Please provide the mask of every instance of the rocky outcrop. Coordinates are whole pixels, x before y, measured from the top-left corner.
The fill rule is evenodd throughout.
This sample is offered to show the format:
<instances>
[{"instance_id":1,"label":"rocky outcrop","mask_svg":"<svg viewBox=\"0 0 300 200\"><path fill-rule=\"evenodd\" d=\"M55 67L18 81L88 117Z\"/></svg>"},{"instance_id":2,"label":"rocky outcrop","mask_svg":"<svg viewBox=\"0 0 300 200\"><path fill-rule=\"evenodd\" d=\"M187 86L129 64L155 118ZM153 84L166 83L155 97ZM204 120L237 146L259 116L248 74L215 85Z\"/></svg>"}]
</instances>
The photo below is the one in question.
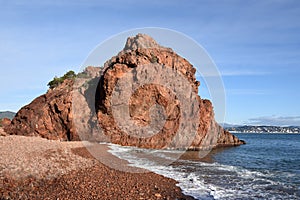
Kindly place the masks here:
<instances>
[{"instance_id":1,"label":"rocky outcrop","mask_svg":"<svg viewBox=\"0 0 300 200\"><path fill-rule=\"evenodd\" d=\"M78 135L73 132L73 119L71 111L72 99L72 88L73 80L65 80L59 87L49 90L46 94L42 95L29 104L20 109L13 120L9 126L5 126L4 129L8 134L13 134L31 136L39 136L50 139L59 140L78 140Z\"/></svg>"},{"instance_id":2,"label":"rocky outcrop","mask_svg":"<svg viewBox=\"0 0 300 200\"><path fill-rule=\"evenodd\" d=\"M210 101L201 99L198 95L198 88L200 84L195 77L196 69L185 59L178 55L171 49L160 46L150 36L139 34L128 39L123 50L104 64L102 68L89 67L74 80L65 80L62 84L36 99L31 103L20 110L10 124L4 127L5 131L10 134L37 136L59 140L86 140L107 141L123 145L128 145L149 148L175 148L194 149L209 148L227 145L239 145L244 143L217 124L214 119L213 107Z\"/></svg>"},{"instance_id":3,"label":"rocky outcrop","mask_svg":"<svg viewBox=\"0 0 300 200\"><path fill-rule=\"evenodd\" d=\"M8 124L4 126L4 130L9 134L31 136L38 136L53 140L71 141L81 140L78 134L78 130L89 129L86 127L75 126L77 118L81 117L81 122L87 124L84 126L89 126L91 118L91 110L87 109L80 109L80 114L78 111L74 117L73 108L84 107L88 108L92 106L88 105L85 98L79 98L85 95L88 96L89 90L89 85L91 88L95 77L99 77L100 68L96 67L87 67L84 72L80 74L76 81L73 79L67 79L61 84L53 89L49 89L47 93L38 97L29 104L20 109L9 125ZM76 106L73 107L73 96L79 97L76 100Z\"/></svg>"},{"instance_id":4,"label":"rocky outcrop","mask_svg":"<svg viewBox=\"0 0 300 200\"><path fill-rule=\"evenodd\" d=\"M3 118L2 120L1 118L0 125L4 127L5 127L10 125L11 123L11 119L7 118Z\"/></svg>"},{"instance_id":5,"label":"rocky outcrop","mask_svg":"<svg viewBox=\"0 0 300 200\"><path fill-rule=\"evenodd\" d=\"M196 69L185 59L176 54L172 49L159 46L153 39L148 36L139 33L136 37L128 38L124 50L105 64L104 71L98 86L98 92L96 95L96 108L99 122L105 133L113 143L124 145L135 146L147 148L172 148L179 149L183 148L193 149L210 148L223 145L239 145L244 143L226 131L215 122L214 117L213 106L209 100L202 100L198 94L198 87L200 83L196 80L195 75ZM198 117L182 120L182 109L187 109L182 106L185 102L180 102L178 98L176 97L177 93L161 85L165 84L170 86L170 82L175 83L184 81L188 81L193 92L183 91L189 97L183 100L196 99L197 105L193 108L195 112L199 112ZM157 104L165 108L165 122L161 128L153 129L158 131L152 135L146 135L149 130L137 129L132 129L133 124L129 124L132 119L138 126L149 126L151 122L150 109L152 106ZM193 122L191 123L198 126L195 134L189 133L193 130L182 132L186 127L180 130L181 123ZM166 75L159 70L159 65L163 68L170 68L166 71L170 73L175 73L179 76L183 76L185 80L179 80L174 76ZM137 86L139 81L143 82L142 78L156 80L156 84L143 84L139 89ZM113 110L115 106L119 110L128 108L128 114L125 110L118 119ZM124 94L113 100L114 93L117 89L121 91L127 90ZM122 102L118 100L127 95L131 98ZM123 77L127 77L126 81L120 81ZM130 115L130 120L126 120L126 115ZM133 134L134 131L138 132L141 135ZM197 95L191 97L191 92ZM151 77L154 73L156 77ZM127 121L123 125L122 121Z\"/></svg>"}]
</instances>

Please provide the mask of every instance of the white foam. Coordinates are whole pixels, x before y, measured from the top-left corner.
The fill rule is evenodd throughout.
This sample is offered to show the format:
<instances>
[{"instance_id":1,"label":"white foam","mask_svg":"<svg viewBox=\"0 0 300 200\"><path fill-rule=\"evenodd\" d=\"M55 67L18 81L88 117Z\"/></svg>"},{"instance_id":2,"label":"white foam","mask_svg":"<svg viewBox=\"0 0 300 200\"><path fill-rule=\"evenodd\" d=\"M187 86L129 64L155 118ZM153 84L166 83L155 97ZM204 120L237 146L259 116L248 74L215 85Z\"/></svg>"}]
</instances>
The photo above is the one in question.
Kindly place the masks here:
<instances>
[{"instance_id":1,"label":"white foam","mask_svg":"<svg viewBox=\"0 0 300 200\"><path fill-rule=\"evenodd\" d=\"M265 173L258 171L245 169L241 167L226 165L218 163L208 163L185 160L181 160L182 165L160 165L156 162L148 157L144 157L139 155L148 155L155 156L166 159L173 159L172 154L174 152L169 152L141 149L133 147L124 147L117 145L110 145L111 150L109 150L112 154L120 158L128 161L130 166L139 167L178 181L178 186L182 189L184 194L190 195L198 199L249 199L249 197L256 197L253 199L273 199L277 194L270 194L266 192L265 187L280 187L289 189L287 186L277 181L271 179L271 177L277 175L267 171ZM297 198L297 194L288 196L289 199L295 199ZM287 174L285 175L292 176L291 174Z\"/></svg>"}]
</instances>

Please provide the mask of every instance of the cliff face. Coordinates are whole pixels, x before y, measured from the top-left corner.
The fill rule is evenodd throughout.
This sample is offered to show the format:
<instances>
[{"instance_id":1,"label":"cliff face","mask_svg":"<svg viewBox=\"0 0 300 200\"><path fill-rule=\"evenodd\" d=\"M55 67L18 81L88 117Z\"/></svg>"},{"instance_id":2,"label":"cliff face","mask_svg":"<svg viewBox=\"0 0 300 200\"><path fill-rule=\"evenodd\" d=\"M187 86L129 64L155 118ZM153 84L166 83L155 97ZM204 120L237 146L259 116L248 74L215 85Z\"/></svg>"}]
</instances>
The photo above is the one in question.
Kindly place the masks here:
<instances>
[{"instance_id":1,"label":"cliff face","mask_svg":"<svg viewBox=\"0 0 300 200\"><path fill-rule=\"evenodd\" d=\"M198 94L198 88L200 84L195 77L196 69L185 59L176 54L172 49L159 46L151 37L140 34L136 36L128 39L124 49L120 53L105 64L105 69L98 85L98 92L96 96L96 108L99 122L105 133L113 143L124 145L135 146L147 148L183 148L193 149L210 148L219 145L238 145L244 143L228 132L227 132L215 122L214 117L213 106L209 100L202 100ZM151 129L139 128L132 128L132 126L150 126L152 121L150 110L155 105L159 105L164 108L165 116L159 120L165 122L161 124L155 122ZM188 118L183 118L185 114L192 114L184 111L193 105L193 112L199 112ZM186 82L191 86L191 91L186 90L180 86ZM183 123L190 123L195 129L186 126L182 128ZM179 99L182 92L187 98ZM175 89L170 85L180 83ZM113 109L123 110L123 113L119 113ZM130 119L126 119L126 115L130 115ZM123 100L126 96L130 96L130 98ZM154 130L154 135L148 133ZM186 102L192 103L185 106ZM170 75L173 73L177 74L174 76ZM181 75L183 79L177 78ZM151 79L151 83L146 81ZM160 65L163 69L159 69ZM120 81L123 79L127 81Z\"/></svg>"},{"instance_id":2,"label":"cliff face","mask_svg":"<svg viewBox=\"0 0 300 200\"><path fill-rule=\"evenodd\" d=\"M176 54L172 49L159 46L150 36L139 34L134 37L128 38L124 49L116 56L107 61L103 68L89 68L85 71L89 75L89 79L77 78L74 86L74 81L68 79L61 85L51 90L20 110L10 124L4 127L9 134L36 135L51 139L68 140L91 139L99 141L110 141L117 144L135 146L147 148L177 148L194 149L209 148L224 145L239 145L245 143L227 132L215 122L214 117L213 106L209 100L202 100L198 94L198 88L200 84L195 77L196 69L185 59ZM102 133L97 132L100 127ZM76 99L72 99L75 93ZM92 91L96 90L96 94Z\"/></svg>"},{"instance_id":3,"label":"cliff face","mask_svg":"<svg viewBox=\"0 0 300 200\"><path fill-rule=\"evenodd\" d=\"M73 141L80 140L78 133L78 131L89 130L92 119L93 119L91 109L78 109L81 107L89 108L90 106L86 100L85 96L88 97L90 96L88 87L83 87L84 84L88 84L92 87L96 78L100 76L100 68L96 67L88 67L82 74L83 78L77 77L76 82L72 79L67 79L60 85L52 89L49 89L46 94L40 96L33 100L30 104L25 106L19 110L9 125L7 122L3 127L6 133L15 135L38 136L52 140ZM75 125L79 119L85 127ZM73 96L79 97L76 100L76 105L73 106ZM73 113L73 109L80 110L80 112Z\"/></svg>"},{"instance_id":4,"label":"cliff face","mask_svg":"<svg viewBox=\"0 0 300 200\"><path fill-rule=\"evenodd\" d=\"M45 94L37 98L28 105L19 110L9 126L5 126L4 128L7 133L12 134L32 136L39 136L50 139L59 140L78 140L78 136L73 132L72 114L70 110L72 102L72 97L71 93L73 80L66 80L63 84L56 88L52 90L50 90Z\"/></svg>"}]
</instances>

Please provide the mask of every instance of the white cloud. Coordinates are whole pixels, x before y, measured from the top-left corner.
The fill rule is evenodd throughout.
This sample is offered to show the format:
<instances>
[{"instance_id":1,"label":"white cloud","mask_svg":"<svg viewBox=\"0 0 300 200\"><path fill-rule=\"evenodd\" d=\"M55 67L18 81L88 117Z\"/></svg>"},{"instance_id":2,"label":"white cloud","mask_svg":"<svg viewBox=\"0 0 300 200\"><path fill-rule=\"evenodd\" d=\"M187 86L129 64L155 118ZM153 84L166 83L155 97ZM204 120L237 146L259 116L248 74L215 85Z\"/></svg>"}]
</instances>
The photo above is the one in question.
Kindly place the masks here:
<instances>
[{"instance_id":1,"label":"white cloud","mask_svg":"<svg viewBox=\"0 0 300 200\"><path fill-rule=\"evenodd\" d=\"M205 71L200 73L198 73L197 72L196 77L217 77L234 76L261 76L271 74L270 72L263 71L245 70L223 70L217 69L217 71L212 71L208 69L205 69Z\"/></svg>"},{"instance_id":2,"label":"white cloud","mask_svg":"<svg viewBox=\"0 0 300 200\"><path fill-rule=\"evenodd\" d=\"M224 76L258 76L262 75L271 74L268 72L260 71L240 70L233 70L231 71L227 70L223 70L225 71L221 71L221 75Z\"/></svg>"},{"instance_id":3,"label":"white cloud","mask_svg":"<svg viewBox=\"0 0 300 200\"><path fill-rule=\"evenodd\" d=\"M249 119L249 123L247 124L256 125L269 125L286 126L300 126L300 116L264 116L260 117L254 118Z\"/></svg>"},{"instance_id":4,"label":"white cloud","mask_svg":"<svg viewBox=\"0 0 300 200\"><path fill-rule=\"evenodd\" d=\"M237 95L268 95L272 93L270 91L255 89L226 89L226 94Z\"/></svg>"}]
</instances>

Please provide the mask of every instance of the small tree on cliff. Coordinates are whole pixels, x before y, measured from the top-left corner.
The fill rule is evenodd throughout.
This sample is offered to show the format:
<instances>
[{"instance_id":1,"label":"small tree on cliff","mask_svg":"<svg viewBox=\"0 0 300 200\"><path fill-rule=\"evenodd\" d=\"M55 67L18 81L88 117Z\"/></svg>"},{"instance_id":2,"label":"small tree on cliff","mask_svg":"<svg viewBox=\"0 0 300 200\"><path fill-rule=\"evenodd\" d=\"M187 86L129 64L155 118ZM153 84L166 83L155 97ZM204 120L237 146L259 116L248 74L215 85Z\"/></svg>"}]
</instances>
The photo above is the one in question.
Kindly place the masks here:
<instances>
[{"instance_id":1,"label":"small tree on cliff","mask_svg":"<svg viewBox=\"0 0 300 200\"><path fill-rule=\"evenodd\" d=\"M62 80L68 79L72 79L76 77L76 75L74 71L71 70L69 71L65 74L64 74L62 78L64 79Z\"/></svg>"},{"instance_id":2,"label":"small tree on cliff","mask_svg":"<svg viewBox=\"0 0 300 200\"><path fill-rule=\"evenodd\" d=\"M61 77L59 77L55 76L47 85L48 85L50 89L52 89L58 86L62 83L63 83L64 80L68 79L72 79L76 78L76 75L74 71L70 70Z\"/></svg>"}]
</instances>

